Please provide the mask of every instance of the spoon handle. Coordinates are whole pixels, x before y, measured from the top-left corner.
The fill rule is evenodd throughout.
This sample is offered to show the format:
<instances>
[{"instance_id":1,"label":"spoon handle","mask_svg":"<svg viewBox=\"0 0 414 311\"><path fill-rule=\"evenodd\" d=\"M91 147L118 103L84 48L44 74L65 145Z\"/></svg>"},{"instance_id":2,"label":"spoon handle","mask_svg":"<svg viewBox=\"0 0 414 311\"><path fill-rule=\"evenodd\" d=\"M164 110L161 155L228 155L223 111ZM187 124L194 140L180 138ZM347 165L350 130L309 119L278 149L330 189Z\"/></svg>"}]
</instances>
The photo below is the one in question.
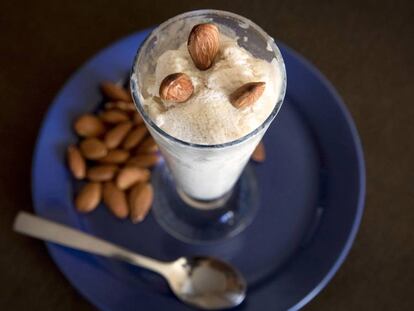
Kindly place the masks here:
<instances>
[{"instance_id":1,"label":"spoon handle","mask_svg":"<svg viewBox=\"0 0 414 311\"><path fill-rule=\"evenodd\" d=\"M137 254L111 243L67 226L24 212L19 212L14 223L14 231L39 239L51 242L87 252L99 255L117 259L148 269L161 274L165 275L169 263L163 262Z\"/></svg>"}]
</instances>

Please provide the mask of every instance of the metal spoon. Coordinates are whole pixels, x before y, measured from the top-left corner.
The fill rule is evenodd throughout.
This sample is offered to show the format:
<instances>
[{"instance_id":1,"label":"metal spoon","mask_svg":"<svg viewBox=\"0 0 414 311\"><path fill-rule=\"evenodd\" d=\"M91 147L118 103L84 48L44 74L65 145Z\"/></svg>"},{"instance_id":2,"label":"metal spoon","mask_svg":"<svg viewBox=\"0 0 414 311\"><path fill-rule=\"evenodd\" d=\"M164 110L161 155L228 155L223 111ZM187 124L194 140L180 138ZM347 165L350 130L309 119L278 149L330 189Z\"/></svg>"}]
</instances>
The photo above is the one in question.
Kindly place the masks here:
<instances>
[{"instance_id":1,"label":"metal spoon","mask_svg":"<svg viewBox=\"0 0 414 311\"><path fill-rule=\"evenodd\" d=\"M20 212L16 218L14 224L14 231L36 238L48 241L91 253L121 260L153 271L163 276L168 282L170 287L176 296L185 303L199 308L212 310L238 306L244 299L246 294L246 282L240 273L229 264L211 257L197 257L191 258L181 257L172 262L163 262L134 253L128 250L82 232L52 221L41 218L25 212Z\"/></svg>"}]
</instances>

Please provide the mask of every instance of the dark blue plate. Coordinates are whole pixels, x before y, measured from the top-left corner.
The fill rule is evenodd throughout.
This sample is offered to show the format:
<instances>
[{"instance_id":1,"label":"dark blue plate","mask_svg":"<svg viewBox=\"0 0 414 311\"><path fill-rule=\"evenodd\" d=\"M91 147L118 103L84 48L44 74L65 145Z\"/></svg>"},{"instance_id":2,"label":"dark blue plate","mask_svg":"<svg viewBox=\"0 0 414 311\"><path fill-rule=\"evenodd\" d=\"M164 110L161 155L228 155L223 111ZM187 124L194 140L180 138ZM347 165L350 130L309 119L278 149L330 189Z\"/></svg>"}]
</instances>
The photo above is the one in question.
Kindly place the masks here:
<instances>
[{"instance_id":1,"label":"dark blue plate","mask_svg":"<svg viewBox=\"0 0 414 311\"><path fill-rule=\"evenodd\" d=\"M265 163L253 166L259 183L261 205L254 221L242 234L228 240L211 245L196 246L183 243L166 234L150 215L142 224L136 225L115 219L103 206L88 215L77 214L73 205L74 182L65 166L65 150L67 145L77 140L72 130L72 122L79 114L95 110L101 98L98 86L101 80L121 81L127 77L136 50L149 31L144 31L132 35L108 47L84 65L67 83L56 98L46 117L38 140L34 158L32 187L34 204L37 214L88 232L143 254L163 260L171 260L186 254L211 254L230 261L244 273L249 283L248 298L237 310L275 310L298 309L306 304L328 283L344 260L354 240L362 215L365 192L365 172L361 145L353 122L343 103L329 82L315 69L297 54L279 43L286 64L288 77L287 97L281 111L265 136L267 159ZM192 310L176 300L169 291L165 282L152 273L118 262L54 245L48 243L49 253L70 282L90 301L102 310L171 310Z\"/></svg>"}]
</instances>

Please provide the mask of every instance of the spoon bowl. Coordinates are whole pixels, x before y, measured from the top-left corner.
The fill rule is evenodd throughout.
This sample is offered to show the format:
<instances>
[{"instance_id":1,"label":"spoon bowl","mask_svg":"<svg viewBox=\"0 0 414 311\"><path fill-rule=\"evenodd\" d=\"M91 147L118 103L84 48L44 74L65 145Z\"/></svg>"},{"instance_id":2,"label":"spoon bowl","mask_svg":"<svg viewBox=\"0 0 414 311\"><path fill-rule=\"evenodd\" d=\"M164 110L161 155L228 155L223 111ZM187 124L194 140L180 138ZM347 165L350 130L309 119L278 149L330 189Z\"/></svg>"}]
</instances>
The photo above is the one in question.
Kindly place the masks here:
<instances>
[{"instance_id":1,"label":"spoon bowl","mask_svg":"<svg viewBox=\"0 0 414 311\"><path fill-rule=\"evenodd\" d=\"M244 300L246 293L246 282L239 272L226 262L210 257L200 257L189 258L182 257L171 263L166 277L172 290L178 298L187 303L199 308L213 310L233 307L238 305Z\"/></svg>"}]
</instances>

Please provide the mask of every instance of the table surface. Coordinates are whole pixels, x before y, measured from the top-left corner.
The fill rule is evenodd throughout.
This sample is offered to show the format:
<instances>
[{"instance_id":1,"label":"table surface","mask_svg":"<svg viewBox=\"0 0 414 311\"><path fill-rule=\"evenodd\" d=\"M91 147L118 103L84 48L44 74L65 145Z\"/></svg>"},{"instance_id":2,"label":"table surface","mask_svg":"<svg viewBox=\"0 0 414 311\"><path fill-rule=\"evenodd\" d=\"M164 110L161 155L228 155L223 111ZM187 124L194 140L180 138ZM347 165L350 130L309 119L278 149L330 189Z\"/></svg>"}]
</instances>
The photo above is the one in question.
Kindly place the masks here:
<instances>
[{"instance_id":1,"label":"table surface","mask_svg":"<svg viewBox=\"0 0 414 311\"><path fill-rule=\"evenodd\" d=\"M336 87L353 115L363 143L367 166L367 190L366 209L356 241L345 263L329 285L304 310L414 310L414 298L412 290L414 281L414 175L414 104L412 100L414 64L414 7L410 2L340 1L199 1L67 1L46 1L25 2L1 1L0 8L1 49L0 89L2 110L0 116L0 196L0 310L94 310L93 306L82 298L68 283L49 257L42 243L14 234L11 230L12 221L18 210L32 210L30 187L31 160L37 134L43 118L54 96L72 73L86 60L108 44L130 33L157 24L178 13L199 8L217 8L236 12L249 18L262 26L269 33L298 51L319 68Z\"/></svg>"}]
</instances>

